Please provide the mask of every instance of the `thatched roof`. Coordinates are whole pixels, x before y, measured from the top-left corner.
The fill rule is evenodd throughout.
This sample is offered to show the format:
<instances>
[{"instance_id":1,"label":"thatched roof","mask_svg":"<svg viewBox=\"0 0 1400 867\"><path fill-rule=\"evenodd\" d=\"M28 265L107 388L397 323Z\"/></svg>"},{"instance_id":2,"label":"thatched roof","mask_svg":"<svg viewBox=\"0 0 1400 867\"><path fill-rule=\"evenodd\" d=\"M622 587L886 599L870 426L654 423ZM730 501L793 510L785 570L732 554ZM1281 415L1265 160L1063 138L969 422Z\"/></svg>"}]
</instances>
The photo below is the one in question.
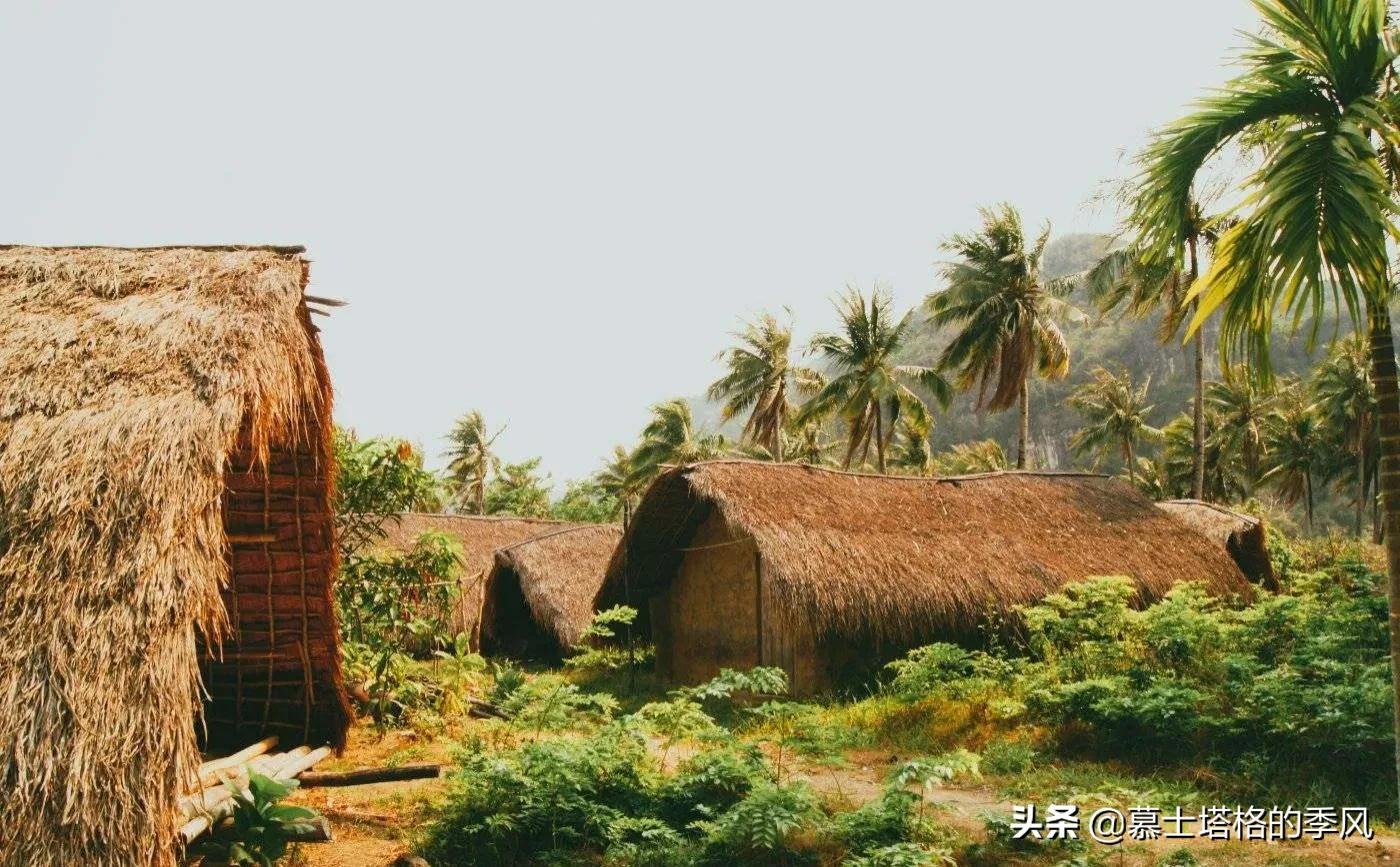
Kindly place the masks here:
<instances>
[{"instance_id":1,"label":"thatched roof","mask_svg":"<svg viewBox=\"0 0 1400 867\"><path fill-rule=\"evenodd\" d=\"M1265 527L1262 519L1234 511L1219 505L1192 499L1180 499L1157 503L1159 508L1211 539L1227 550L1245 575L1250 579L1274 590L1279 589L1267 548Z\"/></svg>"},{"instance_id":2,"label":"thatched roof","mask_svg":"<svg viewBox=\"0 0 1400 867\"><path fill-rule=\"evenodd\" d=\"M482 644L484 649L497 639L496 631L508 627L495 617L497 596L513 581L523 596L537 628L554 639L562 651L574 648L592 619L594 599L603 582L609 562L622 534L619 525L590 525L559 529L500 549L495 553L495 565L487 579L482 614Z\"/></svg>"},{"instance_id":3,"label":"thatched roof","mask_svg":"<svg viewBox=\"0 0 1400 867\"><path fill-rule=\"evenodd\" d=\"M485 581L495 562L495 552L500 548L560 529L578 525L565 521L507 516L456 515L427 513L403 513L385 526L387 535L382 546L406 551L422 533L430 531L439 531L454 539L461 548L463 567L460 582L462 591L454 617L454 629L476 636L478 628Z\"/></svg>"},{"instance_id":4,"label":"thatched roof","mask_svg":"<svg viewBox=\"0 0 1400 867\"><path fill-rule=\"evenodd\" d=\"M991 608L1003 610L1041 598L1068 582L1099 575L1126 575L1137 581L1143 599L1158 599L1176 580L1201 580L1214 592L1247 594L1250 586L1225 552L1163 513L1127 484L1097 475L1006 472L956 478L928 479L865 475L790 464L727 460L675 468L658 477L639 504L624 544L619 546L597 603L600 608L627 600L627 582L634 605L671 580L697 526L716 509L734 532L756 541L765 578L789 615L824 633L870 636L894 644L908 644L974 628Z\"/></svg>"},{"instance_id":5,"label":"thatched roof","mask_svg":"<svg viewBox=\"0 0 1400 867\"><path fill-rule=\"evenodd\" d=\"M307 265L297 248L176 248L148 249L0 247L0 779L5 821L0 824L0 864L173 865L176 800L192 782L200 757L195 723L201 712L200 638L230 632L221 591L230 577L231 561L222 508L232 453L239 447L264 458L282 442L308 443L327 478L330 385L303 294ZM328 737L343 731L348 711L335 669L326 671L321 700L330 713ZM334 646L334 616L319 610L315 625Z\"/></svg>"}]
</instances>

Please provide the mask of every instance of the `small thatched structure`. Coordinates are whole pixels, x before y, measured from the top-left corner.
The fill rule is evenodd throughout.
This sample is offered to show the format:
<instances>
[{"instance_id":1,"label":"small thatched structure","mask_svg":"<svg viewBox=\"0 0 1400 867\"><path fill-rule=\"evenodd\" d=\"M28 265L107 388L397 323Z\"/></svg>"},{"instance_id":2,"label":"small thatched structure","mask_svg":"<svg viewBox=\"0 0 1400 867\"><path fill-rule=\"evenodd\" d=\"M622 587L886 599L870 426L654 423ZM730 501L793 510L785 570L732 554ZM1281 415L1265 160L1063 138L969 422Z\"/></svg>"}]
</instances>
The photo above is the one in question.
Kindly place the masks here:
<instances>
[{"instance_id":1,"label":"small thatched structure","mask_svg":"<svg viewBox=\"0 0 1400 867\"><path fill-rule=\"evenodd\" d=\"M403 551L410 549L419 536L428 531L443 532L460 546L463 564L459 580L461 592L451 618L453 631L470 635L473 647L480 647L480 619L485 581L495 563L495 552L499 549L537 536L577 525L570 522L509 516L490 516L418 513L403 513L384 527L387 534L382 547Z\"/></svg>"},{"instance_id":2,"label":"small thatched structure","mask_svg":"<svg viewBox=\"0 0 1400 867\"><path fill-rule=\"evenodd\" d=\"M1157 503L1159 508L1179 519L1225 548L1244 574L1252 581L1273 590L1278 590L1278 583L1267 548L1265 526L1262 519L1234 511L1219 505L1192 499L1181 499Z\"/></svg>"},{"instance_id":3,"label":"small thatched structure","mask_svg":"<svg viewBox=\"0 0 1400 867\"><path fill-rule=\"evenodd\" d=\"M1141 602L1158 599L1178 580L1200 580L1218 594L1249 594L1249 584L1225 551L1162 512L1128 485L1097 475L1007 472L957 478L925 479L862 475L797 465L742 461L716 461L669 470L648 489L612 562L597 607L627 602L640 609L639 632L655 641L659 672L678 681L702 681L723 667L778 666L787 671L796 693L813 691L914 646L937 640L975 640L989 615L1006 615L1015 606L1035 601L1073 581L1100 575L1127 575L1138 584Z\"/></svg>"},{"instance_id":4,"label":"small thatched structure","mask_svg":"<svg viewBox=\"0 0 1400 867\"><path fill-rule=\"evenodd\" d=\"M495 564L486 581L481 619L481 652L525 659L557 660L576 646L592 619L594 599L603 582L609 562L622 534L617 525L586 525L559 529L496 551Z\"/></svg>"},{"instance_id":5,"label":"small thatched structure","mask_svg":"<svg viewBox=\"0 0 1400 867\"><path fill-rule=\"evenodd\" d=\"M7 248L0 249L0 800L0 865L174 865L177 798L195 786L203 716L210 738L242 742L268 731L290 740L341 743L351 714L341 685L330 581L336 564L331 509L330 384L305 294L307 264L299 248Z\"/></svg>"}]
</instances>

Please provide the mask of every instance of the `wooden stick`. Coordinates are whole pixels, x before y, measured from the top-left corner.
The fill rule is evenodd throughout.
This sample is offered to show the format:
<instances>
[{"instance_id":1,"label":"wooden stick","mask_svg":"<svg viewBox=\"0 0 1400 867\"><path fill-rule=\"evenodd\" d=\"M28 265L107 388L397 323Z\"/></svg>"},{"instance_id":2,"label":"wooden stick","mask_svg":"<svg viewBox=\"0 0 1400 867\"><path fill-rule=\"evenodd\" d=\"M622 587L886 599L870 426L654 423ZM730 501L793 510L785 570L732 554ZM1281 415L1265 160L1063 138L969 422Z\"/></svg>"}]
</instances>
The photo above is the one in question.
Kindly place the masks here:
<instances>
[{"instance_id":1,"label":"wooden stick","mask_svg":"<svg viewBox=\"0 0 1400 867\"><path fill-rule=\"evenodd\" d=\"M437 764L412 764L395 767L375 768L364 768L341 772L308 772L298 778L303 788L352 786L388 782L438 778L441 774L441 766Z\"/></svg>"}]
</instances>

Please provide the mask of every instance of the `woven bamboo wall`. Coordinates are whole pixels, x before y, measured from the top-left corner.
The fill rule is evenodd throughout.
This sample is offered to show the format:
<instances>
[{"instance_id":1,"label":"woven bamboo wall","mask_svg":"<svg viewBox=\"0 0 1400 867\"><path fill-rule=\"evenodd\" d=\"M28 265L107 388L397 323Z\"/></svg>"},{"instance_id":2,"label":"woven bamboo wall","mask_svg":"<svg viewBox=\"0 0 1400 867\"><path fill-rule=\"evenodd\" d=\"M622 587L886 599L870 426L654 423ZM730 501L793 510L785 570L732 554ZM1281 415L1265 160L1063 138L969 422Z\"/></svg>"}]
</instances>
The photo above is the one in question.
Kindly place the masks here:
<instances>
[{"instance_id":1,"label":"woven bamboo wall","mask_svg":"<svg viewBox=\"0 0 1400 867\"><path fill-rule=\"evenodd\" d=\"M268 734L278 734L285 742L342 744L349 714L341 680L330 582L335 568L329 470L318 444L303 444L295 449L274 450L265 469L259 466L245 444L230 457L224 502L225 527L229 538L230 583L223 593L230 627L221 652L207 653L202 669L209 696L206 712L209 745L242 744Z\"/></svg>"}]
</instances>

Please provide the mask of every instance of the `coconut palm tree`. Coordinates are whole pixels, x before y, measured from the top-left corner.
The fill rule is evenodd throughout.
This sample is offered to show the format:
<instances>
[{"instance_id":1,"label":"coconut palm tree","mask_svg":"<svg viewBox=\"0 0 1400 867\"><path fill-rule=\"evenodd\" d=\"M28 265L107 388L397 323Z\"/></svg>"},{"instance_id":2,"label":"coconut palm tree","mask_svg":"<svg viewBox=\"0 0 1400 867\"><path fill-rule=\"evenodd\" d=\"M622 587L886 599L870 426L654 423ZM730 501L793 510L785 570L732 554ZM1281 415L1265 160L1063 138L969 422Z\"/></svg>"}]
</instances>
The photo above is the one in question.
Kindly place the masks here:
<instances>
[{"instance_id":1,"label":"coconut palm tree","mask_svg":"<svg viewBox=\"0 0 1400 867\"><path fill-rule=\"evenodd\" d=\"M941 475L965 475L1001 471L1008 467L1007 457L1001 445L993 439L955 444L947 451L937 456L934 461L935 470Z\"/></svg>"},{"instance_id":2,"label":"coconut palm tree","mask_svg":"<svg viewBox=\"0 0 1400 867\"><path fill-rule=\"evenodd\" d=\"M723 352L717 358L725 363L726 374L708 387L707 396L711 401L722 401L722 419L727 421L747 412L748 416L742 435L744 441L761 446L778 462L784 460L784 432L793 410L789 397L790 389L814 393L819 386L820 379L815 371L790 363L791 325L779 322L772 314L763 313L756 321L743 323L741 329L733 335L739 343Z\"/></svg>"},{"instance_id":3,"label":"coconut palm tree","mask_svg":"<svg viewBox=\"0 0 1400 867\"><path fill-rule=\"evenodd\" d=\"M504 430L504 426L491 434L481 411L473 409L457 420L448 436L449 447L445 455L448 459L448 476L457 491L457 505L475 514L485 514L485 496L489 476L500 468L500 460L492 450L496 440Z\"/></svg>"},{"instance_id":4,"label":"coconut palm tree","mask_svg":"<svg viewBox=\"0 0 1400 867\"><path fill-rule=\"evenodd\" d=\"M1204 421L1206 427L1203 500L1228 503L1243 499L1245 486L1242 480L1243 471L1238 453L1227 447L1224 438L1220 435L1221 423L1219 414L1208 403ZM1191 415L1181 414L1163 426L1162 466L1170 496L1185 496L1192 490L1195 454L1194 437L1194 420Z\"/></svg>"},{"instance_id":5,"label":"coconut palm tree","mask_svg":"<svg viewBox=\"0 0 1400 867\"><path fill-rule=\"evenodd\" d=\"M932 428L932 419L928 416L912 416L906 415L900 419L893 451L893 464L900 470L909 474L919 476L927 476L933 473L934 467L930 439Z\"/></svg>"},{"instance_id":6,"label":"coconut palm tree","mask_svg":"<svg viewBox=\"0 0 1400 867\"><path fill-rule=\"evenodd\" d=\"M1111 251L1085 274L1085 282L1091 302L1104 314L1119 309L1139 319L1160 311L1159 339L1165 344L1175 338L1199 302L1187 298L1189 288L1199 278L1202 248L1213 248L1223 230L1233 223L1228 216L1207 218L1195 196L1187 200L1183 252L1169 259L1158 259L1144 255L1139 245L1131 244ZM1194 453L1192 471L1191 497L1204 499L1205 454L1204 331L1198 328L1190 337L1194 379L1192 408Z\"/></svg>"},{"instance_id":7,"label":"coconut palm tree","mask_svg":"<svg viewBox=\"0 0 1400 867\"><path fill-rule=\"evenodd\" d=\"M1019 213L1008 204L981 210L982 226L976 233L955 235L942 245L957 258L941 269L949 286L926 300L934 324L959 329L940 357L939 370L956 369L955 384L962 389L979 388L977 408L1000 412L1020 402L1017 468L1028 467L1029 407L1028 382L1033 372L1051 380L1065 377L1069 368L1069 347L1057 321L1076 314L1065 299L1073 287L1073 280L1049 280L1042 274L1042 261L1050 235L1048 224L1028 247Z\"/></svg>"},{"instance_id":8,"label":"coconut palm tree","mask_svg":"<svg viewBox=\"0 0 1400 867\"><path fill-rule=\"evenodd\" d=\"M711 459L725 455L730 448L727 440L721 434L697 431L689 403L680 397L654 405L651 409L652 417L642 432L641 441L632 455L640 478L648 483L659 473L664 465L682 465Z\"/></svg>"},{"instance_id":9,"label":"coconut palm tree","mask_svg":"<svg viewBox=\"0 0 1400 867\"><path fill-rule=\"evenodd\" d=\"M621 445L616 445L609 459L605 459L603 467L594 475L594 481L605 494L611 496L618 504L624 529L630 524L630 519L636 500L645 489L646 483L634 453Z\"/></svg>"},{"instance_id":10,"label":"coconut palm tree","mask_svg":"<svg viewBox=\"0 0 1400 867\"><path fill-rule=\"evenodd\" d=\"M1219 241L1212 264L1192 293L1202 302L1191 326L1219 310L1222 347L1250 356L1254 376L1270 377L1269 343L1275 312L1280 308L1298 320L1310 314L1316 329L1328 299L1339 299L1353 318L1366 317L1380 437L1380 487L1389 575L1388 594L1391 616L1400 616L1400 395L1389 306L1394 296L1386 248L1395 213L1392 181L1400 167L1400 126L1393 72L1400 45L1390 27L1386 0L1253 0L1266 28L1243 53L1244 72L1199 102L1192 112L1159 132L1146 150L1132 221L1146 230L1145 247L1158 258L1170 258L1186 236L1185 206L1201 166L1230 140L1252 134L1262 145L1261 165L1246 183L1245 213ZM1390 629L1392 669L1400 664L1400 628ZM1395 712L1400 732L1400 676L1396 676ZM1397 740L1397 778L1400 782L1400 744Z\"/></svg>"},{"instance_id":11,"label":"coconut palm tree","mask_svg":"<svg viewBox=\"0 0 1400 867\"><path fill-rule=\"evenodd\" d=\"M1333 346L1329 355L1316 369L1311 384L1312 396L1328 431L1341 440L1337 445L1351 457L1356 488L1354 532L1357 537L1361 536L1366 504L1374 499L1370 494L1370 484L1375 472L1376 438L1376 390L1371 376L1370 351L1364 335L1358 333L1349 336Z\"/></svg>"},{"instance_id":12,"label":"coconut palm tree","mask_svg":"<svg viewBox=\"0 0 1400 867\"><path fill-rule=\"evenodd\" d=\"M1309 530L1314 527L1314 479L1326 460L1324 435L1316 407L1309 402L1302 388L1295 384L1281 391L1266 422L1265 437L1269 466L1262 480L1276 485L1284 502L1291 506L1303 501Z\"/></svg>"},{"instance_id":13,"label":"coconut palm tree","mask_svg":"<svg viewBox=\"0 0 1400 867\"><path fill-rule=\"evenodd\" d=\"M1117 451L1124 462L1131 483L1137 484L1137 446L1140 441L1161 439L1161 431L1147 423L1147 417L1154 408L1147 401L1150 379L1136 386L1127 370L1115 373L1099 366L1092 371L1090 381L1077 387L1067 401L1085 419L1086 425L1070 438L1070 447L1078 455L1094 455L1096 465L1105 454Z\"/></svg>"},{"instance_id":14,"label":"coconut palm tree","mask_svg":"<svg viewBox=\"0 0 1400 867\"><path fill-rule=\"evenodd\" d=\"M847 424L847 443L842 466L848 469L857 455L864 464L874 444L878 472L886 472L886 453L899 418L906 415L919 419L928 418L929 408L912 387L921 387L945 408L952 394L947 382L934 368L897 364L895 360L911 334L913 311L896 320L893 311L893 299L888 291L877 288L868 297L852 287L835 302L843 324L840 333L822 333L812 339L809 351L821 357L830 369L828 382L798 411L797 422L801 425L834 412Z\"/></svg>"},{"instance_id":15,"label":"coconut palm tree","mask_svg":"<svg viewBox=\"0 0 1400 867\"><path fill-rule=\"evenodd\" d=\"M1236 373L1228 373L1223 380L1209 383L1206 396L1207 404L1215 411L1217 419L1216 434L1223 446L1241 457L1245 497L1251 495L1256 484L1260 480L1265 449L1265 430L1269 415L1273 408L1273 394L1255 378Z\"/></svg>"}]
</instances>

